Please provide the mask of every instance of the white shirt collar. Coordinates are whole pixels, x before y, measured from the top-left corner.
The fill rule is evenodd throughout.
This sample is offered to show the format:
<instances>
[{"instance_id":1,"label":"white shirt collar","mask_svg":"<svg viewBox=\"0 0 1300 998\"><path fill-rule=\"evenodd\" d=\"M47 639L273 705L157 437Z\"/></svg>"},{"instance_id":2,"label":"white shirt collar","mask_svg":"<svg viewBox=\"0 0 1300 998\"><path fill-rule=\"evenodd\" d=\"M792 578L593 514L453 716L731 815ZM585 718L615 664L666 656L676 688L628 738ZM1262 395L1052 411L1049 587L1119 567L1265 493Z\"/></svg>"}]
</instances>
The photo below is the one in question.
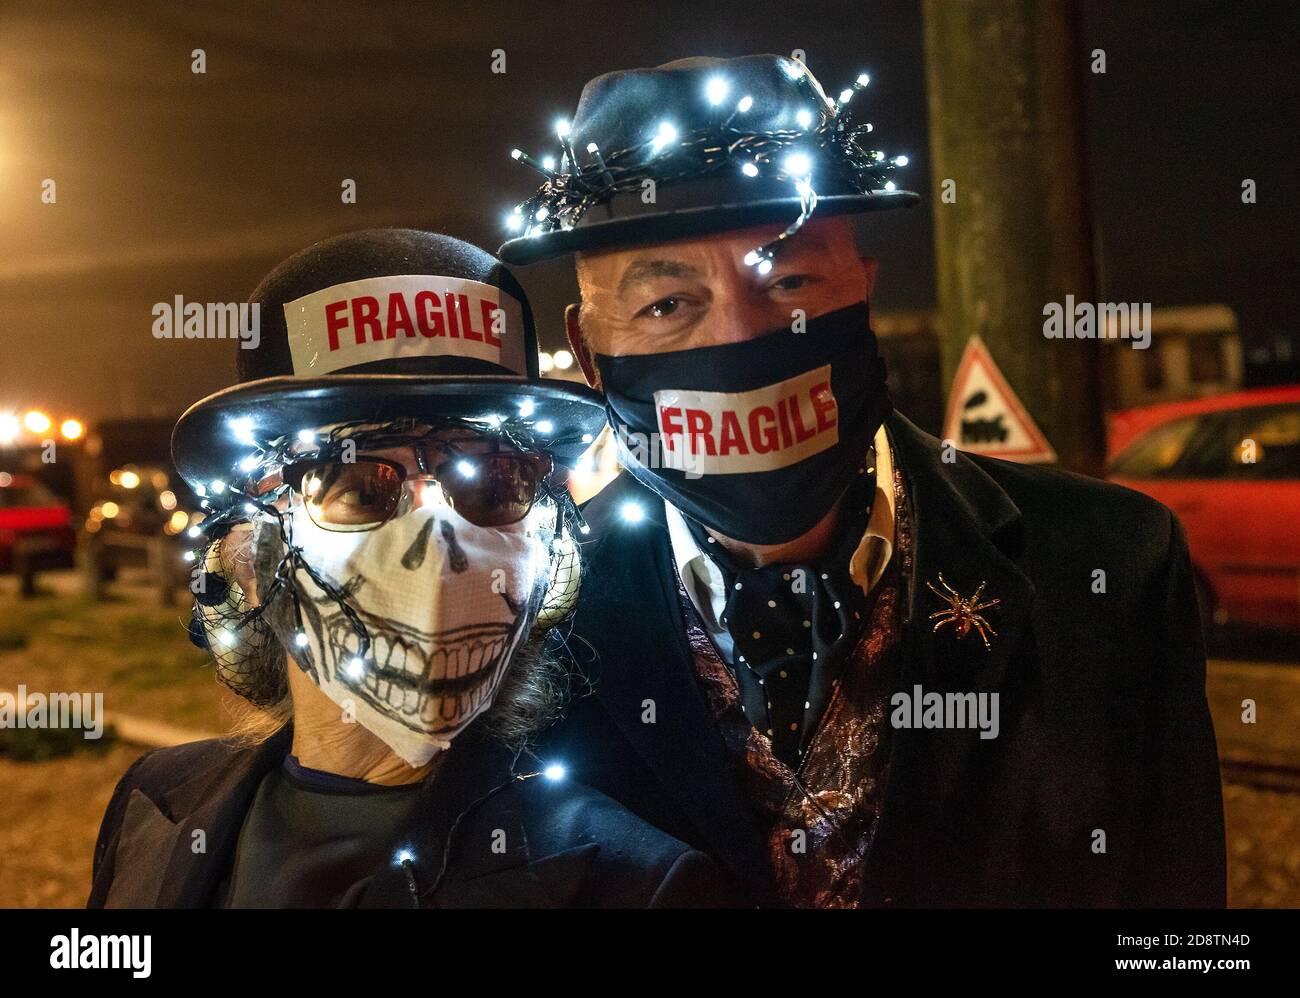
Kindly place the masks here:
<instances>
[{"instance_id":1,"label":"white shirt collar","mask_svg":"<svg viewBox=\"0 0 1300 998\"><path fill-rule=\"evenodd\" d=\"M883 426L878 429L874 441L876 452L876 489L869 521L860 543L850 560L850 576L868 594L884 573L892 556L895 538L895 505L893 460L887 434ZM717 621L726 603L725 581L719 568L696 542L681 512L665 500L665 514L676 567L687 593L712 635L726 631Z\"/></svg>"}]
</instances>

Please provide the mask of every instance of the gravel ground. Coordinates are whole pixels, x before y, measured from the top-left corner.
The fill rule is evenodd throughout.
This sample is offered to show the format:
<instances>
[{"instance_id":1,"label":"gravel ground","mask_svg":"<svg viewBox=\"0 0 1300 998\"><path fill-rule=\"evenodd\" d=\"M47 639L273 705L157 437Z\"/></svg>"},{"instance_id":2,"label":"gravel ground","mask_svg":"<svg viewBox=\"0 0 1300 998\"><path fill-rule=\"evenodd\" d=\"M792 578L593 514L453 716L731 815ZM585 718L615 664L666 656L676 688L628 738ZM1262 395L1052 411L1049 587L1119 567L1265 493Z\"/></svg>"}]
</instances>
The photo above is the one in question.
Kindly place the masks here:
<instances>
[{"instance_id":1,"label":"gravel ground","mask_svg":"<svg viewBox=\"0 0 1300 998\"><path fill-rule=\"evenodd\" d=\"M19 763L0 757L0 785L4 788L5 814L0 823L0 907L84 907L91 880L92 855L100 820L120 776L142 752L141 748L119 744L100 756L85 753L41 763Z\"/></svg>"}]
</instances>

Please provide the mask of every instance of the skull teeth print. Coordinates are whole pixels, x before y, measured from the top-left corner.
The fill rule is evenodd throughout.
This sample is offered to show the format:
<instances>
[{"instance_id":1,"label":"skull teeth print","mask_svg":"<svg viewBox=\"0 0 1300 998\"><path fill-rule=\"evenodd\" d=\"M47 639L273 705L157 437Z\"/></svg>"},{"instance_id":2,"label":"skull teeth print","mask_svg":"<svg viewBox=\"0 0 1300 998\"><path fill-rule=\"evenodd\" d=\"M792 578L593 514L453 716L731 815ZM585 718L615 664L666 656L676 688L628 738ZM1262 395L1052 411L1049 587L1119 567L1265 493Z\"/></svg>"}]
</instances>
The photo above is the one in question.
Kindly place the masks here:
<instances>
[{"instance_id":1,"label":"skull teeth print","mask_svg":"<svg viewBox=\"0 0 1300 998\"><path fill-rule=\"evenodd\" d=\"M432 634L364 614L363 619L371 640L365 673L361 676L359 688L378 708L429 724L453 720L475 710L491 688L512 635L513 624L502 622L469 625ZM345 615L336 614L327 623L332 664L350 661L360 653L360 639Z\"/></svg>"}]
</instances>

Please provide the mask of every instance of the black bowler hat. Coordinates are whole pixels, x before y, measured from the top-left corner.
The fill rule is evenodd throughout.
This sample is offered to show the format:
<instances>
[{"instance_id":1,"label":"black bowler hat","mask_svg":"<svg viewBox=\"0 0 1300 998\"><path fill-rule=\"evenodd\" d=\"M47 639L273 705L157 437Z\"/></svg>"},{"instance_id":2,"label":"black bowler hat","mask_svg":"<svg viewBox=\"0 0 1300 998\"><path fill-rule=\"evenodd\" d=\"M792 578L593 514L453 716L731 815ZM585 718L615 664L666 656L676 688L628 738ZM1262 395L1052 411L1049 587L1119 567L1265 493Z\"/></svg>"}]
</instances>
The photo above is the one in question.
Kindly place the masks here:
<instances>
[{"instance_id":1,"label":"black bowler hat","mask_svg":"<svg viewBox=\"0 0 1300 998\"><path fill-rule=\"evenodd\" d=\"M531 438L563 464L572 464L605 424L602 397L584 385L539 378L535 332L527 298L514 278L491 254L450 236L408 229L374 229L347 234L320 242L286 259L263 280L249 300L258 306L260 336L255 349L238 348L240 383L199 401L182 415L172 434L175 466L192 486L234 482L259 470L257 459L300 432L338 423L391 421L408 417L481 421L486 428L509 427Z\"/></svg>"},{"instance_id":2,"label":"black bowler hat","mask_svg":"<svg viewBox=\"0 0 1300 998\"><path fill-rule=\"evenodd\" d=\"M914 205L920 196L897 188L890 175L907 157L888 157L874 146L860 92L870 84L865 73L830 98L803 63L778 55L753 55L734 59L692 57L656 67L607 73L586 84L553 165L515 149L514 158L547 175L543 186L506 219L518 235L501 245L498 255L509 264L526 264L571 252L655 242L797 219L805 203L796 183L803 179L815 194L814 216L865 212Z\"/></svg>"}]
</instances>

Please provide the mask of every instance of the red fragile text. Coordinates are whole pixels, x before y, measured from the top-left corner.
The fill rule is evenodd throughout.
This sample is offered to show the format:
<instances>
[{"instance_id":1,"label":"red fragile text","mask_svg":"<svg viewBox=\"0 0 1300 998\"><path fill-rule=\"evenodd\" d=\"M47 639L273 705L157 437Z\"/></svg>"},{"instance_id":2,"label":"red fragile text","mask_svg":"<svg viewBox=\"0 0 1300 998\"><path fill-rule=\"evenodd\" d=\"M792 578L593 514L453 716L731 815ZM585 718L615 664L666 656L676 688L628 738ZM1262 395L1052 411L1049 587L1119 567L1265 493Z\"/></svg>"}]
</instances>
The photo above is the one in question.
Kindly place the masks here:
<instances>
[{"instance_id":1,"label":"red fragile text","mask_svg":"<svg viewBox=\"0 0 1300 998\"><path fill-rule=\"evenodd\" d=\"M760 404L749 407L710 410L679 405L659 405L659 420L664 449L676 451L678 441L684 439L687 451L697 455L718 456L764 454L800 445L835 427L837 422L836 403L828 382L824 380L810 385L806 391L783 395L773 404Z\"/></svg>"},{"instance_id":2,"label":"red fragile text","mask_svg":"<svg viewBox=\"0 0 1300 998\"><path fill-rule=\"evenodd\" d=\"M367 295L330 302L324 306L329 351L340 349L340 334L351 328L357 345L396 338L400 334L410 338L420 335L426 338L447 337L478 341L500 348L501 342L493 320L500 307L488 300L450 292L443 294L425 290L416 293L411 304L403 293L396 291L389 294L385 303L373 296Z\"/></svg>"}]
</instances>

